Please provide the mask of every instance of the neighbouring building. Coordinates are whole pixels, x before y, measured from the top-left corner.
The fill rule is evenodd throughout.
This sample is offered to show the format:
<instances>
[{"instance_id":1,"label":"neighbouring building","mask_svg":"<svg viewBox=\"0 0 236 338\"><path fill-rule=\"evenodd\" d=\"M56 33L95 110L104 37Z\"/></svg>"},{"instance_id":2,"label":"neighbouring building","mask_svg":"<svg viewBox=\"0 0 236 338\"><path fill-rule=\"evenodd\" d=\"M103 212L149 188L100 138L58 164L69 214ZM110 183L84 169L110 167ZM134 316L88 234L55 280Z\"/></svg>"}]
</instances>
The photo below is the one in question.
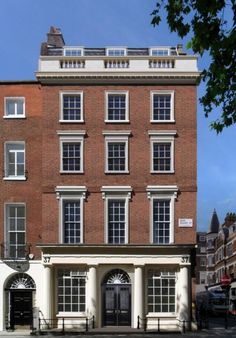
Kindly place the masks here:
<instances>
[{"instance_id":1,"label":"neighbouring building","mask_svg":"<svg viewBox=\"0 0 236 338\"><path fill-rule=\"evenodd\" d=\"M191 321L191 258L195 251L196 233L196 81L199 75L196 57L183 52L181 46L173 47L132 48L124 47L90 48L66 46L60 29L52 27L47 37L47 42L43 43L35 81L0 81L1 120L0 127L1 155L0 209L2 253L0 264L0 329L26 327L32 324L32 316L42 318L44 322L58 324L63 319L66 325L70 320L73 326L84 326L85 320L94 316L95 327L118 326L137 327L139 318L146 319L148 328L156 328L157 318L161 318L161 327L172 328L179 325L179 320Z\"/></svg>"},{"instance_id":2,"label":"neighbouring building","mask_svg":"<svg viewBox=\"0 0 236 338\"><path fill-rule=\"evenodd\" d=\"M209 285L215 283L214 262L215 264L215 240L218 234L220 225L216 210L214 210L212 216L208 231L206 237L207 244L207 248L206 250L207 256L206 261L207 259L207 284Z\"/></svg>"},{"instance_id":3,"label":"neighbouring building","mask_svg":"<svg viewBox=\"0 0 236 338\"><path fill-rule=\"evenodd\" d=\"M195 272L196 288L196 292L204 291L207 284L207 273L206 269L207 263L206 249L207 241L206 243L207 233L205 232L197 232L197 239L196 260Z\"/></svg>"},{"instance_id":4,"label":"neighbouring building","mask_svg":"<svg viewBox=\"0 0 236 338\"><path fill-rule=\"evenodd\" d=\"M207 235L208 239L207 252L207 263L208 285L216 284L220 283L222 278L225 276L229 276L233 281L236 276L236 213L228 213L226 216L223 224L220 226L217 215L215 210L212 217L210 230Z\"/></svg>"}]
</instances>

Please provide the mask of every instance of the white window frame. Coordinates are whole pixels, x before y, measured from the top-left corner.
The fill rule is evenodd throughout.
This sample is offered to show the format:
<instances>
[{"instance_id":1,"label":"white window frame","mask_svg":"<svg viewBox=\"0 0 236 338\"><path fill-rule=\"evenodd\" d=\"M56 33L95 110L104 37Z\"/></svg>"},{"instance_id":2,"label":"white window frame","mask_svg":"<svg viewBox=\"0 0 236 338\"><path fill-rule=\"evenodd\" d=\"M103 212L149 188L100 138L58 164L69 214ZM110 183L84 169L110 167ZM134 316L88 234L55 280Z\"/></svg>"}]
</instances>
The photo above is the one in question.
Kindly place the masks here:
<instances>
[{"instance_id":1,"label":"white window frame","mask_svg":"<svg viewBox=\"0 0 236 338\"><path fill-rule=\"evenodd\" d=\"M127 55L127 48L125 47L106 47L106 56L113 57L123 57ZM110 55L110 51L111 52L114 51L121 51L125 53L122 55Z\"/></svg>"},{"instance_id":2,"label":"white window frame","mask_svg":"<svg viewBox=\"0 0 236 338\"><path fill-rule=\"evenodd\" d=\"M5 215L4 220L5 225L4 226L5 231L4 232L4 242L7 244L4 251L5 251L4 255L6 256L4 257L16 259L18 257L10 257L8 251L8 250L10 246L10 240L9 236L10 234L8 221L9 209L12 206L23 206L25 209L25 230L23 231L21 231L25 233L25 249L26 247L26 233L27 227L26 222L27 218L26 211L26 203L22 202L16 202L10 203L12 202L8 202L4 204L4 211ZM25 258L26 258L26 254L25 257L18 258L21 259L21 260Z\"/></svg>"},{"instance_id":3,"label":"white window frame","mask_svg":"<svg viewBox=\"0 0 236 338\"><path fill-rule=\"evenodd\" d=\"M161 57L165 57L170 56L170 47L151 47L149 50L149 55L152 56ZM152 53L156 51L167 51L167 55L156 55Z\"/></svg>"},{"instance_id":4,"label":"white window frame","mask_svg":"<svg viewBox=\"0 0 236 338\"><path fill-rule=\"evenodd\" d=\"M131 198L132 190L131 186L102 186L101 190L102 194L102 198L104 199L104 224L105 233L104 235L106 244L115 245L121 245L128 244L129 242L129 201ZM108 204L110 200L124 200L125 202L125 243L118 244L116 243L109 243L108 230Z\"/></svg>"},{"instance_id":5,"label":"white window frame","mask_svg":"<svg viewBox=\"0 0 236 338\"><path fill-rule=\"evenodd\" d=\"M25 163L26 165L26 159L25 142L23 141L6 141L4 145L4 169L5 175L3 179L6 180L26 180L25 171L26 173ZM24 150L19 150L19 152L24 152L24 174L22 175L9 175L9 153L8 147L11 145L17 145L20 144L24 146ZM17 150L14 152L18 152Z\"/></svg>"},{"instance_id":6,"label":"white window frame","mask_svg":"<svg viewBox=\"0 0 236 338\"><path fill-rule=\"evenodd\" d=\"M170 267L169 269L167 268L162 269L160 268L152 268L147 269L147 274L146 272L147 277L146 282L146 290L147 296L151 296L148 289L152 287L148 286L148 284L149 279L153 280L153 284L154 284L154 280L160 280L160 288L163 288L162 281L166 279L171 279L175 281L175 285L174 287L175 291L174 298L175 299L174 303L175 311L171 312L170 311L164 312L163 311L157 312L153 311L149 311L149 300L147 303L147 308L148 312L147 313L147 317L150 316L158 315L162 317L165 316L171 316L171 317L176 315L177 307L177 285L178 273L174 269ZM156 272L160 272L160 275L158 276L151 275L151 273L153 274ZM162 299L165 296L161 290L160 298ZM156 301L155 303L154 301L154 306L157 305ZM155 289L156 285L153 285ZM169 287L169 282L168 284L168 289ZM168 271L163 271L163 270L167 270ZM169 293L168 296L169 298ZM154 299L156 298L151 298Z\"/></svg>"},{"instance_id":7,"label":"white window frame","mask_svg":"<svg viewBox=\"0 0 236 338\"><path fill-rule=\"evenodd\" d=\"M84 172L84 139L86 132L84 131L57 131L58 137L59 135L60 149L60 173L67 174L74 174L72 173L79 174L83 174ZM80 170L63 170L63 143L80 143Z\"/></svg>"},{"instance_id":8,"label":"white window frame","mask_svg":"<svg viewBox=\"0 0 236 338\"><path fill-rule=\"evenodd\" d=\"M174 141L175 135L178 133L175 131L149 131L150 143L150 152L151 150L150 158L151 162L150 163L150 172L153 173L163 174L170 173L174 173L175 171L174 165L175 159L174 153L175 155ZM153 157L154 145L156 143L160 144L163 143L169 143L171 146L171 157L170 170L154 170L154 161Z\"/></svg>"},{"instance_id":9,"label":"white window frame","mask_svg":"<svg viewBox=\"0 0 236 338\"><path fill-rule=\"evenodd\" d=\"M3 118L8 119L21 119L26 117L25 114L25 97L4 97L4 114ZM12 115L7 114L7 102L8 100L17 101L22 101L23 103L23 114L19 115L17 113L17 102L15 102L15 113L16 114Z\"/></svg>"},{"instance_id":10,"label":"white window frame","mask_svg":"<svg viewBox=\"0 0 236 338\"><path fill-rule=\"evenodd\" d=\"M172 90L154 90L156 91L151 91L150 108L151 115L150 118L150 122L153 123L173 123L175 122L174 113L174 91ZM170 119L168 120L155 120L154 117L154 95L170 95L171 97L171 102L170 115Z\"/></svg>"},{"instance_id":11,"label":"white window frame","mask_svg":"<svg viewBox=\"0 0 236 338\"><path fill-rule=\"evenodd\" d=\"M103 134L105 138L105 173L110 174L118 174L129 173L129 137L131 133L131 131L103 131ZM108 170L108 147L109 143L125 143L125 170L120 171L118 170Z\"/></svg>"},{"instance_id":12,"label":"white window frame","mask_svg":"<svg viewBox=\"0 0 236 338\"><path fill-rule=\"evenodd\" d=\"M87 190L86 186L57 186L55 190L57 199L58 199L59 203L59 242L63 244L72 245L72 243L65 243L64 240L64 201L80 201L80 243L77 244L79 244L83 243L84 239L84 201L86 198Z\"/></svg>"},{"instance_id":13,"label":"white window frame","mask_svg":"<svg viewBox=\"0 0 236 338\"><path fill-rule=\"evenodd\" d=\"M129 92L127 91L120 91L116 90L118 91L106 91L105 94L105 123L129 123ZM125 95L125 100L126 104L125 111L125 119L123 120L109 120L108 117L108 99L109 95Z\"/></svg>"},{"instance_id":14,"label":"white window frame","mask_svg":"<svg viewBox=\"0 0 236 338\"><path fill-rule=\"evenodd\" d=\"M83 91L62 91L59 93L60 97L60 117L59 122L62 123L84 123L84 119L83 98ZM65 95L74 96L80 96L80 103L81 101L80 112L81 118L77 120L65 120L64 118L63 109L64 99L63 99Z\"/></svg>"},{"instance_id":15,"label":"white window frame","mask_svg":"<svg viewBox=\"0 0 236 338\"><path fill-rule=\"evenodd\" d=\"M79 47L73 46L69 47L71 46L65 46L67 47L63 47L63 56L70 57L79 57L84 55L84 47ZM68 51L79 51L80 53L80 55L66 55L67 50Z\"/></svg>"},{"instance_id":16,"label":"white window frame","mask_svg":"<svg viewBox=\"0 0 236 338\"><path fill-rule=\"evenodd\" d=\"M80 315L85 315L86 309L86 305L88 297L87 296L87 283L86 272L84 269L82 270L70 267L65 267L67 268L58 268L56 278L57 276L57 289L56 302L58 314L61 316L63 315L67 316L70 315L74 316L79 314ZM76 311L72 311L66 310L59 311L59 306L65 307L67 305L71 306L74 302L66 302L64 297L67 293L64 291L67 289L71 290L73 287L71 284L72 279L76 278L78 282L79 291L77 295L75 295L76 299L76 305L78 306L78 310ZM85 301L86 302L82 303L79 302L81 294L81 289L83 288L85 293L81 295L85 297ZM63 289L63 293L61 294L60 295L58 291L60 278L62 282L61 288ZM63 303L59 303L58 298L58 296L63 296ZM80 280L83 280L85 284L81 288ZM65 280L68 280L66 279L70 280L70 285L66 285ZM71 293L70 291L69 294L70 298L72 301ZM82 305L84 307L84 311L81 310Z\"/></svg>"},{"instance_id":17,"label":"white window frame","mask_svg":"<svg viewBox=\"0 0 236 338\"><path fill-rule=\"evenodd\" d=\"M147 196L150 201L150 243L157 245L166 245L173 244L174 242L174 231L175 225L174 227L175 211L175 200L177 197L178 187L176 186L147 186L146 190L147 192ZM169 200L170 202L170 238L169 243L158 243L154 242L153 233L153 204L154 200Z\"/></svg>"}]
</instances>

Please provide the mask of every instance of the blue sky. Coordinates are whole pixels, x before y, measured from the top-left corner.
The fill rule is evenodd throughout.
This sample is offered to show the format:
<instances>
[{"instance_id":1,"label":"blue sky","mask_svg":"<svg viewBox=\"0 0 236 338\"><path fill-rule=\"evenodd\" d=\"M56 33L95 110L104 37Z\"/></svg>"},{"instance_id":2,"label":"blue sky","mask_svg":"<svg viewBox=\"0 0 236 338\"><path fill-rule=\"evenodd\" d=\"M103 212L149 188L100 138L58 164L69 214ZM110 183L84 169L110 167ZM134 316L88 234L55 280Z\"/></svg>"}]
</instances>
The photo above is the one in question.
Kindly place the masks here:
<instances>
[{"instance_id":1,"label":"blue sky","mask_svg":"<svg viewBox=\"0 0 236 338\"><path fill-rule=\"evenodd\" d=\"M61 27L66 44L93 47L115 46L146 47L158 45L175 45L180 42L186 45L188 39L181 41L176 34L170 33L164 19L159 28L153 28L150 23L151 19L150 14L155 6L156 0L28 0L0 0L0 30L1 34L0 61L0 80L13 80L34 79L34 73L37 69L37 65L41 42L46 40L46 34L51 26ZM214 115L206 120L202 108L198 103L198 230L207 230L214 207L216 208L220 221L223 222L226 213L236 211L236 182L235 167L236 157L235 138L236 126L230 127L219 135L209 129L209 125ZM210 61L207 56L199 60L199 69L203 69ZM204 85L200 85L198 92L200 97L204 92Z\"/></svg>"}]
</instances>

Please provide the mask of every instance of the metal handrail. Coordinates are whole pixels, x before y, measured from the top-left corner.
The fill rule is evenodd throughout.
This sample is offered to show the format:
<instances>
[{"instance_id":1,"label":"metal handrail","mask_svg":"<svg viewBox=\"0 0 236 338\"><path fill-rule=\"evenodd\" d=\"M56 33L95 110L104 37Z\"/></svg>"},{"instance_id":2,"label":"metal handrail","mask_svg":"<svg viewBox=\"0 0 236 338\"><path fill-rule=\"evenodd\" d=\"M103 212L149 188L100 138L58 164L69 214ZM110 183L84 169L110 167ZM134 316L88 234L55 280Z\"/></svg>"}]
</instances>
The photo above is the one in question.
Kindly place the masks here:
<instances>
[{"instance_id":1,"label":"metal handrail","mask_svg":"<svg viewBox=\"0 0 236 338\"><path fill-rule=\"evenodd\" d=\"M139 329L141 328L142 325L145 333L146 332L147 326L147 321L146 317L144 318L142 318L142 317L138 315L137 320L137 329ZM143 326L142 324L143 322Z\"/></svg>"},{"instance_id":2,"label":"metal handrail","mask_svg":"<svg viewBox=\"0 0 236 338\"><path fill-rule=\"evenodd\" d=\"M84 319L85 321L85 331L88 332L90 328L90 326L93 330L95 327L95 318L94 314L92 317L83 316L73 317L69 317L51 318L48 319L43 317L44 318L39 318L39 332L43 331L42 326L45 325L47 330L51 330L57 328L58 328L58 321L61 320L62 322L60 326L61 326L61 332L64 333L66 332L66 326L72 324L67 324L64 322L68 319L80 320Z\"/></svg>"},{"instance_id":3,"label":"metal handrail","mask_svg":"<svg viewBox=\"0 0 236 338\"><path fill-rule=\"evenodd\" d=\"M137 329L140 329L143 322L143 328L146 333L147 329L147 317L143 318L138 315L137 320ZM174 319L179 322L179 326L181 330L182 333L185 333L187 328L187 324L189 324L192 322L189 320L181 320L177 318ZM164 319L161 317L155 317L157 320L157 332L160 333L161 331L161 319Z\"/></svg>"}]
</instances>

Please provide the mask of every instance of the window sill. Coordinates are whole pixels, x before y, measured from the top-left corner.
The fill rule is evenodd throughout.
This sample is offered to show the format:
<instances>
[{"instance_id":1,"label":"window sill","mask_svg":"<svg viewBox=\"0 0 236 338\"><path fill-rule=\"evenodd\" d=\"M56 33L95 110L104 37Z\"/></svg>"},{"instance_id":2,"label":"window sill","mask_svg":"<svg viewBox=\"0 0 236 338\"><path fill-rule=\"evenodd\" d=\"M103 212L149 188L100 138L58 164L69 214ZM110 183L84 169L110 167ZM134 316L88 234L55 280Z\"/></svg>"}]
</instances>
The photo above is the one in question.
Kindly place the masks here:
<instances>
[{"instance_id":1,"label":"window sill","mask_svg":"<svg viewBox=\"0 0 236 338\"><path fill-rule=\"evenodd\" d=\"M26 116L25 115L15 116L10 116L4 115L3 118L6 119L26 119Z\"/></svg>"},{"instance_id":2,"label":"window sill","mask_svg":"<svg viewBox=\"0 0 236 338\"><path fill-rule=\"evenodd\" d=\"M84 120L61 120L60 118L59 122L62 123L84 123Z\"/></svg>"},{"instance_id":3,"label":"window sill","mask_svg":"<svg viewBox=\"0 0 236 338\"><path fill-rule=\"evenodd\" d=\"M84 174L84 171L60 171L60 174Z\"/></svg>"},{"instance_id":4,"label":"window sill","mask_svg":"<svg viewBox=\"0 0 236 338\"><path fill-rule=\"evenodd\" d=\"M150 123L175 123L175 120L150 120Z\"/></svg>"},{"instance_id":5,"label":"window sill","mask_svg":"<svg viewBox=\"0 0 236 338\"><path fill-rule=\"evenodd\" d=\"M60 312L56 314L56 317L60 318L61 317L66 317L70 318L72 317L77 318L82 317L80 318L84 318L86 317L85 312L78 312L74 311L76 312Z\"/></svg>"},{"instance_id":6,"label":"window sill","mask_svg":"<svg viewBox=\"0 0 236 338\"><path fill-rule=\"evenodd\" d=\"M114 124L121 123L130 123L130 121L128 120L106 120L103 122L108 123L116 123Z\"/></svg>"},{"instance_id":7,"label":"window sill","mask_svg":"<svg viewBox=\"0 0 236 338\"><path fill-rule=\"evenodd\" d=\"M129 171L105 171L105 174L129 174Z\"/></svg>"},{"instance_id":8,"label":"window sill","mask_svg":"<svg viewBox=\"0 0 236 338\"><path fill-rule=\"evenodd\" d=\"M24 181L28 178L24 177L12 177L8 176L10 177L4 177L3 180L8 181Z\"/></svg>"},{"instance_id":9,"label":"window sill","mask_svg":"<svg viewBox=\"0 0 236 338\"><path fill-rule=\"evenodd\" d=\"M146 318L154 318L152 317L156 318L157 317L168 318L173 317L171 318L176 318L176 313L170 312L171 313L167 312L163 313L164 312L155 312L151 313L148 313L146 316Z\"/></svg>"},{"instance_id":10,"label":"window sill","mask_svg":"<svg viewBox=\"0 0 236 338\"><path fill-rule=\"evenodd\" d=\"M173 174L176 172L174 170L166 171L154 171L154 170L149 173L154 174Z\"/></svg>"}]
</instances>

